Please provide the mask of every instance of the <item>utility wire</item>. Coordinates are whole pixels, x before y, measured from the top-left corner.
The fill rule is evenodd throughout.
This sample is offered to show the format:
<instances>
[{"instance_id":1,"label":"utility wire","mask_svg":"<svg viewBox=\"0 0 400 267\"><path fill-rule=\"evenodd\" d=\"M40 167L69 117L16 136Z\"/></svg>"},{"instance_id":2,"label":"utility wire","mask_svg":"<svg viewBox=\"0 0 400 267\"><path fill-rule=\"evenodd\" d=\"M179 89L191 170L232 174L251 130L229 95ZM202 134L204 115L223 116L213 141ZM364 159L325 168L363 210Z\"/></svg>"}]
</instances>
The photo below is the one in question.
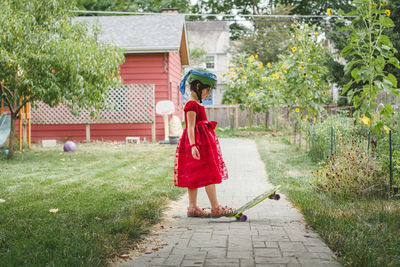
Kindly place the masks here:
<instances>
[{"instance_id":1,"label":"utility wire","mask_svg":"<svg viewBox=\"0 0 400 267\"><path fill-rule=\"evenodd\" d=\"M167 15L176 14L188 16L197 16L201 17L204 16L227 17L244 17L267 18L289 18L293 19L300 18L352 18L356 16L337 16L331 15L333 16L321 15L259 15L237 14L204 14L182 13L156 13L134 12L111 11L98 11L76 10L71 10L69 11L74 13L97 14L105 14L128 15Z\"/></svg>"}]
</instances>

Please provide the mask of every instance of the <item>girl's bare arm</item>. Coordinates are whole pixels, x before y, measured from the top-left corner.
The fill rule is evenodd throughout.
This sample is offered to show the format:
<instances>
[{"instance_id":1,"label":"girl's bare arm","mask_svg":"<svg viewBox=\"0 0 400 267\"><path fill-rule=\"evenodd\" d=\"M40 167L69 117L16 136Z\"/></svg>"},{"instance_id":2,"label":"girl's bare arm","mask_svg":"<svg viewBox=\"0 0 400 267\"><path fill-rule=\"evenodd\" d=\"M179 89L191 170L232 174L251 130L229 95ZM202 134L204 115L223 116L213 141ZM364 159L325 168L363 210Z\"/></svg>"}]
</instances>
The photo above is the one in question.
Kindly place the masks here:
<instances>
[{"instance_id":1,"label":"girl's bare arm","mask_svg":"<svg viewBox=\"0 0 400 267\"><path fill-rule=\"evenodd\" d=\"M194 132L195 126L196 116L196 112L192 111L188 111L187 114L188 125L187 126L188 136L190 144L191 145L196 144L195 139L195 130ZM200 159L200 155L198 150L196 146L193 146L191 150L193 158L198 159Z\"/></svg>"}]
</instances>

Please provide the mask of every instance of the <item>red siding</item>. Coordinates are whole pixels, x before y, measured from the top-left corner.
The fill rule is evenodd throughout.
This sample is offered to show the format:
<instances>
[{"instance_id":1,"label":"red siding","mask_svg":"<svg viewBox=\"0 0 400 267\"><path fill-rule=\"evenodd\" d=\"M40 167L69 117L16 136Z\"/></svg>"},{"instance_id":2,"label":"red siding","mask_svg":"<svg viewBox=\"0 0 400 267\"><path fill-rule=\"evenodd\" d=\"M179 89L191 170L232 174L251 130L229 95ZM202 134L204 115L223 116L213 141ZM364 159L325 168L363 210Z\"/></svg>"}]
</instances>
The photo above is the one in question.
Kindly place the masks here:
<instances>
[{"instance_id":1,"label":"red siding","mask_svg":"<svg viewBox=\"0 0 400 267\"><path fill-rule=\"evenodd\" d=\"M120 68L120 74L124 83L145 84L155 84L155 103L162 100L170 100L174 102L176 109L175 115L182 117L181 100L181 96L178 92L178 87L182 74L179 52L172 52L168 53L140 54L125 54L125 61ZM109 140L124 141L126 136L138 136L143 140L144 136L149 142L152 138L152 124L149 123L145 124L91 124L91 140ZM55 139L61 141L68 139L79 141L86 140L86 126L74 124L72 125L32 125L32 141L39 141L45 139ZM156 140L164 140L164 125L162 116L156 115Z\"/></svg>"},{"instance_id":2,"label":"red siding","mask_svg":"<svg viewBox=\"0 0 400 267\"><path fill-rule=\"evenodd\" d=\"M181 120L182 118L182 111L183 109L182 104L182 96L179 91L179 85L182 78L182 68L180 56L179 52L172 52L170 53L169 54L169 78L171 82L170 87L170 92L171 98L170 100L174 102L175 106L175 111L174 115L178 116Z\"/></svg>"}]
</instances>

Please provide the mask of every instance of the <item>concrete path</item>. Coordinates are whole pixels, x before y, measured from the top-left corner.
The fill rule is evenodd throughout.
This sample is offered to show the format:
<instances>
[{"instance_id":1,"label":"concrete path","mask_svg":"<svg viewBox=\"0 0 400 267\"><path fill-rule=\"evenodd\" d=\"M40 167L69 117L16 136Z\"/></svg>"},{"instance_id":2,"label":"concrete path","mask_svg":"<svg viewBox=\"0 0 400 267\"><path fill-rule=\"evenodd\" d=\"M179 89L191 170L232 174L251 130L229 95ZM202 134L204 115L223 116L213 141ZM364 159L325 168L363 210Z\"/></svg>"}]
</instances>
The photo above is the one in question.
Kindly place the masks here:
<instances>
[{"instance_id":1,"label":"concrete path","mask_svg":"<svg viewBox=\"0 0 400 267\"><path fill-rule=\"evenodd\" d=\"M317 234L306 229L302 215L281 195L281 200L277 201L268 199L247 211L248 222L238 222L233 218L206 219L202 218L186 218L187 195L177 204L181 207L172 211L174 219L157 233L158 239L163 241L164 245L161 249L148 252L133 260L120 264L120 266L218 266L314 266L342 266L333 259L333 252L328 248ZM219 200L221 204L233 207L238 207L273 186L268 182L265 167L259 155L254 141L243 139L220 139L224 159L227 165L230 179L217 186ZM199 192L199 207L210 207L204 190L202 188Z\"/></svg>"}]
</instances>

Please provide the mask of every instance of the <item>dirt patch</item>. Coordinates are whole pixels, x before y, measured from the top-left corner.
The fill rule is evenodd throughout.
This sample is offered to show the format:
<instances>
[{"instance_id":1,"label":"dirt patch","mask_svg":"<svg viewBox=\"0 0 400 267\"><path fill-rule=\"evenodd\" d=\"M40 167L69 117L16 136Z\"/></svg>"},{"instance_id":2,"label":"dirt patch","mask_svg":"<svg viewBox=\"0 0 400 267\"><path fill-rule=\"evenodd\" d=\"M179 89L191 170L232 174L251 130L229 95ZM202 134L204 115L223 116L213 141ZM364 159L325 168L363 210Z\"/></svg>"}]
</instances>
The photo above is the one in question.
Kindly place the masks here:
<instances>
[{"instance_id":1,"label":"dirt patch","mask_svg":"<svg viewBox=\"0 0 400 267\"><path fill-rule=\"evenodd\" d=\"M178 200L169 202L166 209L163 213L163 217L159 223L154 225L149 229L148 234L136 243L131 249L128 253L121 254L116 256L108 261L109 265L115 267L124 262L137 258L143 254L151 254L168 245L168 243L160 237L161 233L167 231L173 231L174 229L173 223L181 216L175 216L176 212L179 211L186 210L187 206L182 200L188 196L184 195Z\"/></svg>"},{"instance_id":2,"label":"dirt patch","mask_svg":"<svg viewBox=\"0 0 400 267\"><path fill-rule=\"evenodd\" d=\"M303 176L307 174L309 172L297 170L289 170L285 172L286 175L294 177Z\"/></svg>"},{"instance_id":3,"label":"dirt patch","mask_svg":"<svg viewBox=\"0 0 400 267\"><path fill-rule=\"evenodd\" d=\"M270 137L271 133L272 132L263 131L243 131L239 132L236 132L235 135L238 136L262 136L269 135Z\"/></svg>"}]
</instances>

